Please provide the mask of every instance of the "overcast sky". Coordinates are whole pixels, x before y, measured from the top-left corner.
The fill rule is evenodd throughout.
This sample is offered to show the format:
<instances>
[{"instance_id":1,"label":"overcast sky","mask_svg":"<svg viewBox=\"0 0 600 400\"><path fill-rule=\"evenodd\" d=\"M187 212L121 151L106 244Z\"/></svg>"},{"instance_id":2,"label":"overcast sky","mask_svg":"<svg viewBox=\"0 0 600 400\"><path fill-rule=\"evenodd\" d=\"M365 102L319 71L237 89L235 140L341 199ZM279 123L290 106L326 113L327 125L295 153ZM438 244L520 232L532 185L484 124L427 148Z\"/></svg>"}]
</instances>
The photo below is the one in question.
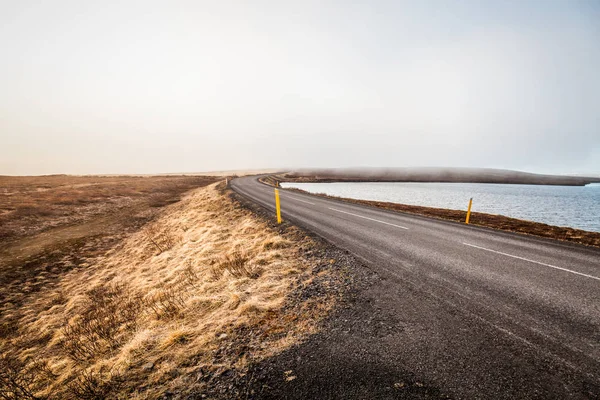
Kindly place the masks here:
<instances>
[{"instance_id":1,"label":"overcast sky","mask_svg":"<svg viewBox=\"0 0 600 400\"><path fill-rule=\"evenodd\" d=\"M495 167L554 173L600 173L600 3L596 1L352 1L81 1L0 1L0 174L187 172L264 167L425 166Z\"/></svg>"}]
</instances>

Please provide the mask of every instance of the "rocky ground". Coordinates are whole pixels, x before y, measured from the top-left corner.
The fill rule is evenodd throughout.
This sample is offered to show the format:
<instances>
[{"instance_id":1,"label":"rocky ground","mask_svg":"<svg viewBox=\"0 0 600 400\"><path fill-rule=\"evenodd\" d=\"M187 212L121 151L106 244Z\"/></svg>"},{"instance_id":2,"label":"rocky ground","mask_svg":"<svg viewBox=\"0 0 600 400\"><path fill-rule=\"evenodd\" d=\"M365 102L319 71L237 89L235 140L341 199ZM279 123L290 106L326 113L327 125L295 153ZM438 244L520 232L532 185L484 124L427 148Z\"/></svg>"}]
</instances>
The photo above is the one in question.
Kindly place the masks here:
<instances>
[{"instance_id":1,"label":"rocky ground","mask_svg":"<svg viewBox=\"0 0 600 400\"><path fill-rule=\"evenodd\" d=\"M318 332L278 355L250 365L242 379L232 377L227 381L221 380L215 383L220 389L219 398L280 399L304 399L311 398L328 399L350 398L405 399L445 399L450 397L442 390L422 380L412 372L403 369L403 363L394 352L386 348L386 337L391 336L402 326L387 305L381 302L381 288L386 279L370 269L361 261L348 252L332 245L320 238L310 234L319 246L302 250L304 255L320 265L312 271L318 277L323 270L329 271L329 281L325 285L317 279L310 284L297 290L289 299L291 307L305 302L314 296L321 296L324 289L337 294L338 300L333 311L323 322ZM233 195L243 205L275 225L271 213L261 207L248 202L237 195Z\"/></svg>"}]
</instances>

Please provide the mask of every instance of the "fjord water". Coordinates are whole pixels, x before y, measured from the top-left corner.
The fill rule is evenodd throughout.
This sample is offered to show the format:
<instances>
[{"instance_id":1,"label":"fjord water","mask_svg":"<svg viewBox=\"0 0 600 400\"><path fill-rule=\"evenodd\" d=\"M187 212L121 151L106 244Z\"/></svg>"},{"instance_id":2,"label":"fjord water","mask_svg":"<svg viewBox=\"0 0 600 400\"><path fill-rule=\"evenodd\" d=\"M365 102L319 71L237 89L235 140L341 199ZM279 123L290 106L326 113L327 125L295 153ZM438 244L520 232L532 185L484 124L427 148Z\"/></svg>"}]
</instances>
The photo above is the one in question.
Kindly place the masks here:
<instances>
[{"instance_id":1,"label":"fjord water","mask_svg":"<svg viewBox=\"0 0 600 400\"><path fill-rule=\"evenodd\" d=\"M371 200L449 209L466 210L469 198L473 198L473 211L496 214L558 226L566 226L591 231L600 232L600 185L576 186L562 186L460 183L400 183L374 182L340 183L282 183L282 188L297 188L312 193L323 193L329 195L354 199Z\"/></svg>"}]
</instances>

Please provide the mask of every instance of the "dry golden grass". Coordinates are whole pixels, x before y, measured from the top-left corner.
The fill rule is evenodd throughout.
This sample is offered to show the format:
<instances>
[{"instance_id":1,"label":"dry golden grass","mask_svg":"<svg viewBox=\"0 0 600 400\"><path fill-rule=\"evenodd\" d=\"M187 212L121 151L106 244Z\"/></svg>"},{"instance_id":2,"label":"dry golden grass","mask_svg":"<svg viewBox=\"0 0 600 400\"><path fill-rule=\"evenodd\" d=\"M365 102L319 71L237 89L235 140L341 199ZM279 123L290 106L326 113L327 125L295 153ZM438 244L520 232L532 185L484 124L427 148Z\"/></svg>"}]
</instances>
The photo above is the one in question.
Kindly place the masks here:
<instances>
[{"instance_id":1,"label":"dry golden grass","mask_svg":"<svg viewBox=\"0 0 600 400\"><path fill-rule=\"evenodd\" d=\"M16 321L16 331L0 340L0 398L27 398L32 396L55 398L157 398L164 390L193 391L203 390L210 379L229 369L241 370L250 363L279 352L315 330L319 319L331 307L331 298L322 298L295 308L285 307L289 293L307 280L310 267L298 254L295 243L284 237L222 193L216 184L193 191L180 202L167 207L158 219L126 239L122 246L97 259L92 267L69 271L56 285L41 291L29 302L19 307L7 305L3 318L11 317Z\"/></svg>"},{"instance_id":2,"label":"dry golden grass","mask_svg":"<svg viewBox=\"0 0 600 400\"><path fill-rule=\"evenodd\" d=\"M205 176L132 177L128 176L112 177L55 175L38 177L0 177L0 337L14 333L16 313L11 313L10 309L18 309L36 297L38 291L47 291L64 274L74 269L86 268L94 263L95 257L120 244L123 238L138 230L159 215L165 206L179 200L182 194L191 189L214 183L217 178ZM167 247L171 244L168 235L151 236L161 246Z\"/></svg>"}]
</instances>

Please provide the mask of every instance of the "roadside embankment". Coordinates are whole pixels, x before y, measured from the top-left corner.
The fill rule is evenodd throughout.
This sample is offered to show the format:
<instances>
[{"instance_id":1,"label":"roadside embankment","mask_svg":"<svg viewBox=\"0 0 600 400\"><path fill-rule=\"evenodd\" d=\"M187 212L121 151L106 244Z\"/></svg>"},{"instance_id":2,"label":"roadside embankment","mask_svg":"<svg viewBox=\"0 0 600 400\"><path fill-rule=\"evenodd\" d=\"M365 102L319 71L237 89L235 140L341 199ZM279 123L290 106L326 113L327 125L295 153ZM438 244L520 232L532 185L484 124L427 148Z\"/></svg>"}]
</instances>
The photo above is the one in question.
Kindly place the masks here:
<instances>
[{"instance_id":1,"label":"roadside embankment","mask_svg":"<svg viewBox=\"0 0 600 400\"><path fill-rule=\"evenodd\" d=\"M336 301L340 276L327 267L336 260L322 260L311 250L318 245L298 229L286 224L277 228L244 207L220 183L191 191L179 202L166 207L159 216L106 253L88 261L88 266L67 272L57 282L43 286L25 303L5 304L2 311L3 334L0 340L0 392L16 398L158 398L165 395L176 398L204 394L211 398L237 398L249 396L244 391L253 378L246 374L250 366L281 352L318 330L320 322Z\"/></svg>"},{"instance_id":2,"label":"roadside embankment","mask_svg":"<svg viewBox=\"0 0 600 400\"><path fill-rule=\"evenodd\" d=\"M592 246L600 247L600 233L585 231L567 227L560 227L498 215L476 212L472 212L470 218L470 224L480 226L506 231L542 237L577 243ZM384 202L344 199L344 201L373 206L399 212L415 214L436 218L460 222L464 222L466 217L466 211L434 208Z\"/></svg>"}]
</instances>

